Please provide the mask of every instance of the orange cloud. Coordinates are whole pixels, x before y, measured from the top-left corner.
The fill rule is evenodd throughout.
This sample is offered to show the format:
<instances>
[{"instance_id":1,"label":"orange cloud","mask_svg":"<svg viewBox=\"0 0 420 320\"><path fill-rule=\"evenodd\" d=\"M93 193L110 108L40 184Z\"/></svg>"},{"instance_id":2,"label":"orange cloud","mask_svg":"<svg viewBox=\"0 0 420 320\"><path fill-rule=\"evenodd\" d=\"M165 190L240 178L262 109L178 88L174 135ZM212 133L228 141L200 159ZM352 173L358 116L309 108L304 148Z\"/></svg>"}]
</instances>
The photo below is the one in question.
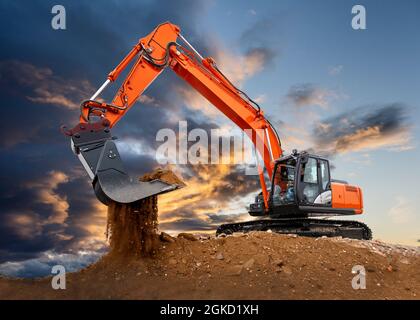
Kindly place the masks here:
<instances>
[{"instance_id":1,"label":"orange cloud","mask_svg":"<svg viewBox=\"0 0 420 320\"><path fill-rule=\"evenodd\" d=\"M56 189L60 184L67 183L69 180L68 176L62 172L56 171L51 171L46 178L42 181L31 182L27 183L27 188L36 188L38 196L37 202L52 206L53 215L49 216L45 224L49 224L56 223L61 224L65 222L68 216L69 205L65 196L61 196L56 193Z\"/></svg>"},{"instance_id":2,"label":"orange cloud","mask_svg":"<svg viewBox=\"0 0 420 320\"><path fill-rule=\"evenodd\" d=\"M360 129L353 133L339 138L335 144L335 149L340 153L354 152L384 148L392 150L398 150L410 148L410 133L408 128L402 129L401 131L390 134L382 134L380 127L376 126L367 128Z\"/></svg>"},{"instance_id":3,"label":"orange cloud","mask_svg":"<svg viewBox=\"0 0 420 320\"><path fill-rule=\"evenodd\" d=\"M315 148L327 153L343 153L382 149L394 151L407 150L413 148L411 141L412 140L411 127L407 122L406 113L406 108L402 105L395 103L377 108L358 108L350 112L322 121L316 125L313 134L315 138Z\"/></svg>"},{"instance_id":4,"label":"orange cloud","mask_svg":"<svg viewBox=\"0 0 420 320\"><path fill-rule=\"evenodd\" d=\"M6 216L5 222L8 227L13 230L13 232L23 239L28 239L28 240L32 239L41 234L43 229L42 227L42 223L39 217L35 212L29 211L30 212L18 213L11 213Z\"/></svg>"},{"instance_id":5,"label":"orange cloud","mask_svg":"<svg viewBox=\"0 0 420 320\"><path fill-rule=\"evenodd\" d=\"M251 176L245 176L243 172L233 165L205 165L194 168L194 175L185 180L187 186L177 191L159 196L159 215L160 223L166 224L184 220L193 221L192 225L199 224L203 227L206 226L211 229L216 227L209 217L216 214L222 223L224 217L230 217L234 214L241 218L245 216L249 218L246 207L254 197L259 187L258 178ZM175 171L179 176L179 172L175 167ZM178 225L182 230L182 222Z\"/></svg>"}]
</instances>

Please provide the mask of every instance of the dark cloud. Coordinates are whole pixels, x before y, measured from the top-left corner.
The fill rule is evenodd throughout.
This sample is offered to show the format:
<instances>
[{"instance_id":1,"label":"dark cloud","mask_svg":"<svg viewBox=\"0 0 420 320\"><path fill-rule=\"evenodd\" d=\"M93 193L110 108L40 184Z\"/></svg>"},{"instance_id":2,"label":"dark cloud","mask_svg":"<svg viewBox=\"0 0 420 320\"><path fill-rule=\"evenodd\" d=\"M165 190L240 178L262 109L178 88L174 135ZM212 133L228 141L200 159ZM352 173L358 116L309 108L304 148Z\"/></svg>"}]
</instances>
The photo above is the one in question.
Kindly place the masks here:
<instances>
[{"instance_id":1,"label":"dark cloud","mask_svg":"<svg viewBox=\"0 0 420 320\"><path fill-rule=\"evenodd\" d=\"M276 56L276 54L274 50L268 47L253 47L253 48L248 49L245 55L246 58L251 59L257 59L262 62L263 69L267 66L272 64L274 59Z\"/></svg>"},{"instance_id":2,"label":"dark cloud","mask_svg":"<svg viewBox=\"0 0 420 320\"><path fill-rule=\"evenodd\" d=\"M0 83L2 87L2 91L6 93L24 97L28 100L37 104L42 104L76 110L79 110L79 102L85 99L94 89L89 81L81 79L67 79L54 75L51 69L43 67L38 67L32 64L15 60L0 61Z\"/></svg>"},{"instance_id":3,"label":"dark cloud","mask_svg":"<svg viewBox=\"0 0 420 320\"><path fill-rule=\"evenodd\" d=\"M60 124L67 122L76 122L78 118L79 103L87 97L93 89L88 80L79 79L65 79L57 75L49 68L36 66L30 63L16 60L5 60L0 62L0 94L8 109L8 119L0 129L0 147L10 148L18 144L33 143L62 143L62 137L58 134Z\"/></svg>"},{"instance_id":4,"label":"dark cloud","mask_svg":"<svg viewBox=\"0 0 420 320\"><path fill-rule=\"evenodd\" d=\"M407 120L407 107L398 103L388 104L390 105L362 107L325 120L316 125L313 131L315 139L316 145L315 149L322 151L328 154L332 154L380 148L397 149L402 149L410 147L410 126Z\"/></svg>"},{"instance_id":5,"label":"dark cloud","mask_svg":"<svg viewBox=\"0 0 420 320\"><path fill-rule=\"evenodd\" d=\"M278 37L279 33L278 19L265 16L259 19L253 24L244 30L239 39L240 46L248 56L257 54L264 57L264 66L268 65L272 65L273 61L279 54L281 49L279 46L280 41L273 42L271 38L274 32Z\"/></svg>"},{"instance_id":6,"label":"dark cloud","mask_svg":"<svg viewBox=\"0 0 420 320\"><path fill-rule=\"evenodd\" d=\"M265 17L259 19L254 23L243 31L240 37L240 43L246 46L250 47L254 46L258 46L262 47L265 46L270 39L270 33L275 27L275 20Z\"/></svg>"},{"instance_id":7,"label":"dark cloud","mask_svg":"<svg viewBox=\"0 0 420 320\"><path fill-rule=\"evenodd\" d=\"M288 92L286 98L294 105L298 107L316 105L322 107L327 107L329 99L335 95L330 91L319 87L313 84L309 83L303 83L301 84L297 84L291 87Z\"/></svg>"},{"instance_id":8,"label":"dark cloud","mask_svg":"<svg viewBox=\"0 0 420 320\"><path fill-rule=\"evenodd\" d=\"M195 41L200 39L197 27L200 15L205 13L206 1L180 0L166 2L164 6L160 3L148 2L142 3L136 0L127 0L122 4L117 1L78 1L64 0L59 3L66 8L67 22L67 28L64 32L51 29L51 9L57 2L49 0L35 0L27 3L19 3L1 2L0 7L0 26L2 30L9 30L9 32L3 32L0 36L2 43L9 43L8 48L0 53L1 59L15 59L32 62L37 61L37 65L47 65L54 70L58 70L67 76L83 76L100 81L126 53L138 39L148 33L158 24L165 21L170 21L180 26L185 34L191 35Z\"/></svg>"}]
</instances>

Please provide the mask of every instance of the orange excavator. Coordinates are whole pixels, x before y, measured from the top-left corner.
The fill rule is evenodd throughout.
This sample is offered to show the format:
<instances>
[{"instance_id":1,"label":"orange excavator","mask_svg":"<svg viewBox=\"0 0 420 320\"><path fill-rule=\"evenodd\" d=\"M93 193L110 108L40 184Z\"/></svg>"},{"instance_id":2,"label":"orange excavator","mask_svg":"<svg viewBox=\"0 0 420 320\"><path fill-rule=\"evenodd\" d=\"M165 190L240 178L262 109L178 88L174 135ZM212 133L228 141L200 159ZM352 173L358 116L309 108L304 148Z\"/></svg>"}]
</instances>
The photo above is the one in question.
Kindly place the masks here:
<instances>
[{"instance_id":1,"label":"orange excavator","mask_svg":"<svg viewBox=\"0 0 420 320\"><path fill-rule=\"evenodd\" d=\"M294 150L290 155L284 155L278 134L257 103L237 87L221 72L212 58L203 58L182 35L179 27L171 23L167 22L158 26L148 35L140 40L122 61L108 76L105 82L90 99L81 103L80 123L71 129L62 128L63 132L70 137L73 152L77 155L91 179L96 196L102 202L108 206L111 202L130 203L149 197L179 189L179 185L167 183L158 179L151 181L141 181L131 178L126 172L110 130L129 110L152 82L167 68L171 69L230 119L246 133L252 142L261 159L258 168L261 191L249 208L250 215L261 218L245 222L225 224L218 227L217 234L258 230L309 236L340 236L361 239L372 239L371 231L365 224L356 221L334 220L326 219L332 216L355 215L363 213L362 191L359 187L350 185L345 182L331 179L329 161L323 157ZM131 68L111 103L98 101L98 97L109 84L115 81L130 63ZM271 187L267 188L264 173L264 168L271 180Z\"/></svg>"}]
</instances>

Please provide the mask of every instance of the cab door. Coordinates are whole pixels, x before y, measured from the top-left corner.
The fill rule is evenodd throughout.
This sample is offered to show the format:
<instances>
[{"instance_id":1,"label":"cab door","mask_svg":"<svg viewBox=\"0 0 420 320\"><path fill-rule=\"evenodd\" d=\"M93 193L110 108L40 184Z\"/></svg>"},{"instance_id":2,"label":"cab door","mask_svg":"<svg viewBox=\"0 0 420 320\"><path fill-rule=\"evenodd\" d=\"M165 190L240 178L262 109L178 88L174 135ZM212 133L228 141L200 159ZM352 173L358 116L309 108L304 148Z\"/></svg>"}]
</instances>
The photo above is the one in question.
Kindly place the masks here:
<instances>
[{"instance_id":1,"label":"cab door","mask_svg":"<svg viewBox=\"0 0 420 320\"><path fill-rule=\"evenodd\" d=\"M301 161L299 171L299 185L298 192L299 202L304 205L310 205L331 206L330 173L329 168L329 164L327 160L311 156L305 156Z\"/></svg>"},{"instance_id":2,"label":"cab door","mask_svg":"<svg viewBox=\"0 0 420 320\"><path fill-rule=\"evenodd\" d=\"M318 163L319 186L320 193L314 202L315 205L330 206L331 208L332 202L332 194L330 174L329 163L327 160L318 158Z\"/></svg>"}]
</instances>

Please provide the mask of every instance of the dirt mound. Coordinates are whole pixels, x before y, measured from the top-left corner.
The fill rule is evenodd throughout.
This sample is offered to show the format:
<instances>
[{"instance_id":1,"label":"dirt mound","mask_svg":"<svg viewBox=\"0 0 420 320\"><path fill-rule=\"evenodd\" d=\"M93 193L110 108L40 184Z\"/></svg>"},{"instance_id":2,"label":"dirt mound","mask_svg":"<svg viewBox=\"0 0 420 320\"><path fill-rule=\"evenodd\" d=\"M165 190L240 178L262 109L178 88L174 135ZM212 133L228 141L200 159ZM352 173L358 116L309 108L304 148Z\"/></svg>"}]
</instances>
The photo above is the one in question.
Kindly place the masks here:
<instances>
[{"instance_id":1,"label":"dirt mound","mask_svg":"<svg viewBox=\"0 0 420 320\"><path fill-rule=\"evenodd\" d=\"M67 290L52 290L50 278L35 280L22 280L0 279L0 299L182 299L420 299L420 248L385 246L380 242L322 238L318 239L283 235L266 232L253 232L249 234L236 234L226 237L200 236L190 237L184 236L176 238L163 235L158 245L157 254L150 258L137 258L133 256L105 256L97 263L79 272L67 274ZM366 269L366 289L354 290L352 286L353 273L352 268L357 265L362 266Z\"/></svg>"},{"instance_id":2,"label":"dirt mound","mask_svg":"<svg viewBox=\"0 0 420 320\"><path fill-rule=\"evenodd\" d=\"M164 182L171 184L176 184L182 187L186 184L176 175L170 170L166 169L159 168L154 171L150 173L148 173L144 175L139 179L142 181L150 181L158 179L162 180Z\"/></svg>"}]
</instances>

